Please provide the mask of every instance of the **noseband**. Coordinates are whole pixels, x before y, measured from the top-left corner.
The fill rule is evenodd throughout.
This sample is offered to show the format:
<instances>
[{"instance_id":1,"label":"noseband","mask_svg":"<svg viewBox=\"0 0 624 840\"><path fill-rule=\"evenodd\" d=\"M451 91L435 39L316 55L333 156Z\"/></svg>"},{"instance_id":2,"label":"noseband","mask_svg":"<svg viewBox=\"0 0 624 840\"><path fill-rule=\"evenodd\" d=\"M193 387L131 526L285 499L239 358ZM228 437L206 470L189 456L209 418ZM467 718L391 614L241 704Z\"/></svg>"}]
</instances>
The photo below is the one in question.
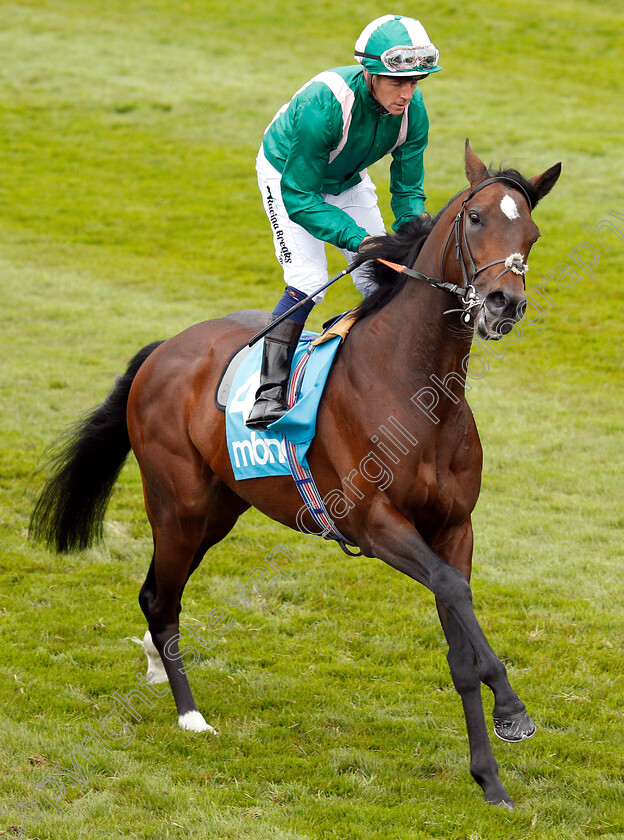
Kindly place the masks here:
<instances>
[{"instance_id":1,"label":"noseband","mask_svg":"<svg viewBox=\"0 0 624 840\"><path fill-rule=\"evenodd\" d=\"M469 247L466 231L465 217L466 205L480 190L494 183L506 183L523 194L531 210L532 202L525 188L518 182L505 176L494 176L483 181L471 190L465 198L448 234L442 251L440 263L440 279L431 278L413 269L404 269L404 273L411 277L424 280L434 286L455 295L460 301L462 309L456 310L448 310L446 312L463 311L462 320L467 324L473 316L473 309L482 307L485 299L478 296L474 283L479 274L495 265L504 264L504 268L499 273L491 284L492 285L509 270L521 276L526 289L525 274L529 266L523 263L524 255L517 253L512 254L505 258L498 259L480 267L476 266ZM464 287L444 281L444 264L447 250L454 233L455 241L456 259L460 262ZM467 267L462 249L462 242L469 261L469 266Z\"/></svg>"}]
</instances>

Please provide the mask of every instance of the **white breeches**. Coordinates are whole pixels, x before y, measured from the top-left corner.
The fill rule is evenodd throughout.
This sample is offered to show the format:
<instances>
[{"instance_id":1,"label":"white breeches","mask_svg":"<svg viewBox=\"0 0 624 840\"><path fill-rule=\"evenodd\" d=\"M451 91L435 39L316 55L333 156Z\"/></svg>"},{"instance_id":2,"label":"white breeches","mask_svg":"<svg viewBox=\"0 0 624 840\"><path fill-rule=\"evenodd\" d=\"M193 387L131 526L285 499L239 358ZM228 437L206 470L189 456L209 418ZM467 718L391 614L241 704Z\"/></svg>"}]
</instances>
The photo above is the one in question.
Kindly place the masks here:
<instances>
[{"instance_id":1,"label":"white breeches","mask_svg":"<svg viewBox=\"0 0 624 840\"><path fill-rule=\"evenodd\" d=\"M289 218L283 203L281 191L281 174L268 162L261 146L256 163L258 182L264 205L272 230L276 256L283 269L285 284L309 294L327 282L328 276L325 243L313 236ZM360 183L337 196L323 194L325 201L343 210L371 235L381 235L385 233L384 223L378 206L376 188L369 176L365 173ZM354 284L365 297L375 290L376 284L368 278L362 269L355 269L352 274ZM340 249L349 263L355 257L354 253L344 249ZM326 296L324 291L314 298L316 304Z\"/></svg>"}]
</instances>

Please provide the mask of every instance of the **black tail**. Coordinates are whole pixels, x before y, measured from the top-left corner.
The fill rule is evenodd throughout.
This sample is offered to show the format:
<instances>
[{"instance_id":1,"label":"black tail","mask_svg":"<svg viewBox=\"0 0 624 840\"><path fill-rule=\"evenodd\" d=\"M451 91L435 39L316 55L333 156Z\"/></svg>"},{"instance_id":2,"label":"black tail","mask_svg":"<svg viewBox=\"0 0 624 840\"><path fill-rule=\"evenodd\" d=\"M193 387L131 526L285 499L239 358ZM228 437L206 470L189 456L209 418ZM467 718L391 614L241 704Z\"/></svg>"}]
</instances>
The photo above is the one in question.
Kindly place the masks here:
<instances>
[{"instance_id":1,"label":"black tail","mask_svg":"<svg viewBox=\"0 0 624 840\"><path fill-rule=\"evenodd\" d=\"M131 385L140 367L150 354L163 342L157 341L143 348L129 363L126 373L118 378L114 386L102 404L66 432L57 443L49 465L53 471L36 504L30 522L30 534L35 540L44 541L49 548L58 552L67 552L86 548L102 537L102 523L112 490L130 449L126 418L127 403Z\"/></svg>"}]
</instances>

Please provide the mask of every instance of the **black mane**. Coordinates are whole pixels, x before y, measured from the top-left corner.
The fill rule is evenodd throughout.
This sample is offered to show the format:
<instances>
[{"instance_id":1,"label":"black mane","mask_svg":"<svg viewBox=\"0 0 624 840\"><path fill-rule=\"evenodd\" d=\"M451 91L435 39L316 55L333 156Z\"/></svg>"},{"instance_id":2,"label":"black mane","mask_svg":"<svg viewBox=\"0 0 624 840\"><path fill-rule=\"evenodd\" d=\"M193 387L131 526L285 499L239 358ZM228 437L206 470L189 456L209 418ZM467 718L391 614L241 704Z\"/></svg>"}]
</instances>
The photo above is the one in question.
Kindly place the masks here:
<instances>
[{"instance_id":1,"label":"black mane","mask_svg":"<svg viewBox=\"0 0 624 840\"><path fill-rule=\"evenodd\" d=\"M402 290L407 278L402 274L398 274L392 269L376 261L380 258L392 262L411 267L418 256L427 238L446 209L464 190L462 189L449 200L433 219L416 217L401 225L395 234L390 234L374 237L361 259L360 264L368 263L363 267L370 278L378 285L378 289L362 301L355 310L360 318L377 311L391 301ZM514 168L501 168L496 170L489 168L487 178L503 177L515 182L528 194L531 212L539 201L537 192L529 180Z\"/></svg>"}]
</instances>

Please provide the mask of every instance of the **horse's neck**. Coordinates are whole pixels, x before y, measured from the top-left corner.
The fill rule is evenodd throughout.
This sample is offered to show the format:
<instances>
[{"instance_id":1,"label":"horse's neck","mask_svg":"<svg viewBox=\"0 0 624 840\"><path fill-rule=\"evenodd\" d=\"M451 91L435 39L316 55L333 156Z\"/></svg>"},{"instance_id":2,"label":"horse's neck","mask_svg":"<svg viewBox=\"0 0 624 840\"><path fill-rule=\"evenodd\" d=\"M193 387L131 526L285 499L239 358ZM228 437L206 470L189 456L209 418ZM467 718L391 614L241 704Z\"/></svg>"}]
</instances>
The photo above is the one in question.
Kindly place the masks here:
<instances>
[{"instance_id":1,"label":"horse's neck","mask_svg":"<svg viewBox=\"0 0 624 840\"><path fill-rule=\"evenodd\" d=\"M445 381L449 374L453 374L454 391L464 391L461 382L465 380L465 369L470 351L470 336L461 328L456 314L445 315L444 311L460 305L445 293L432 287L422 288L424 281L410 279L388 307L388 316L395 315L391 320L389 337L391 341L390 352L398 366L404 370L405 385L412 394L424 387L432 387L436 382Z\"/></svg>"},{"instance_id":2,"label":"horse's neck","mask_svg":"<svg viewBox=\"0 0 624 840\"><path fill-rule=\"evenodd\" d=\"M421 280L408 278L402 290L374 316L376 322L374 332L385 336L385 347L381 350L405 371L405 383L408 389L427 386L436 381L433 377L443 381L450 373L454 374L455 392L460 379L465 381L465 373L473 334L463 326L458 313L444 314L449 310L461 308L459 300ZM434 278L440 278L440 256L444 243L444 237L441 243L427 240L415 264L417 270Z\"/></svg>"}]
</instances>

